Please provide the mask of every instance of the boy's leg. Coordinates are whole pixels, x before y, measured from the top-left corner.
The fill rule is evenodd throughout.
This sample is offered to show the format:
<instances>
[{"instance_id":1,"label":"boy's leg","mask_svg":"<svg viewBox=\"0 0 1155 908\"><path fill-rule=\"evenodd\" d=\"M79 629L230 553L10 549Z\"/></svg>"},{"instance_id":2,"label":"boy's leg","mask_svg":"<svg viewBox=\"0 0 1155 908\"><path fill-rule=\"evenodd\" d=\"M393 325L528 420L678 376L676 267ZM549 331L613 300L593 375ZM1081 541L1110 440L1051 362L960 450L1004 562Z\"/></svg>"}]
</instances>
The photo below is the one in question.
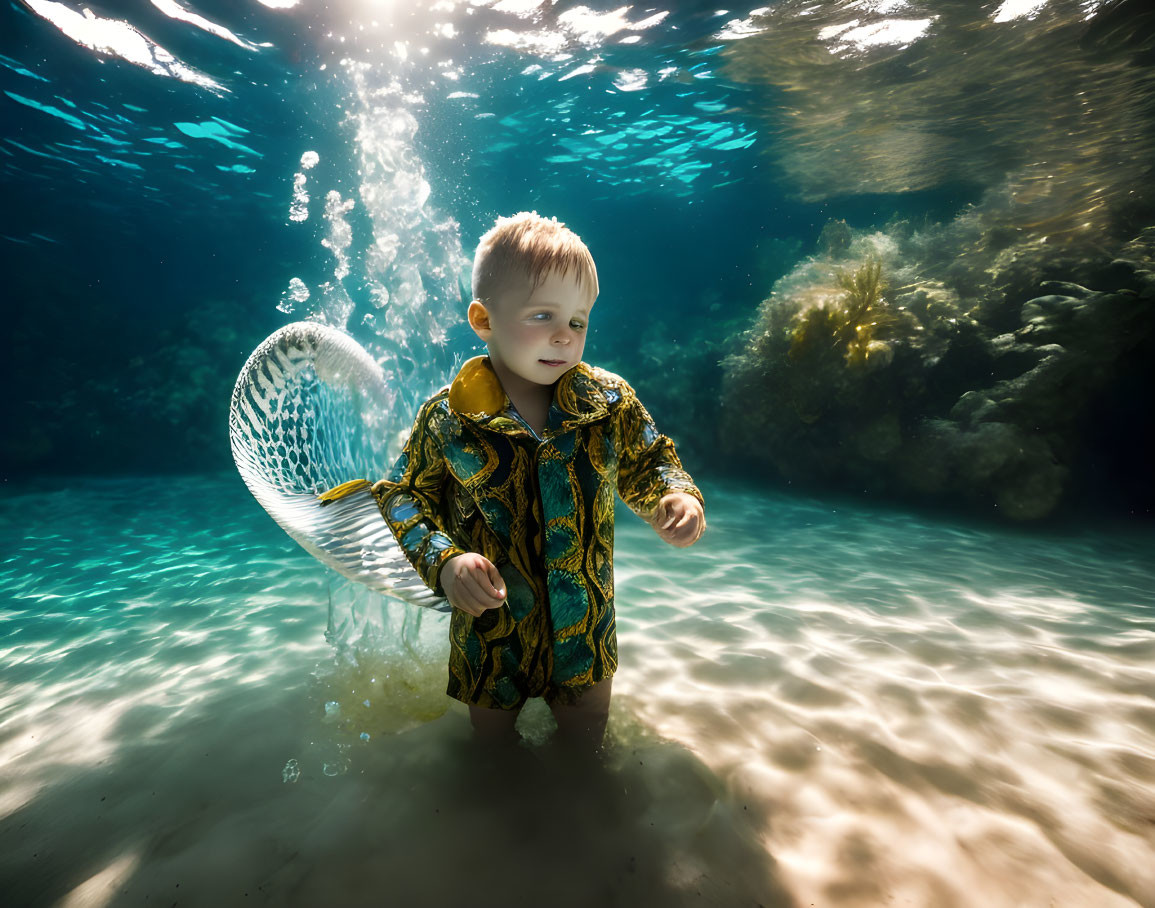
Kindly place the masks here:
<instances>
[{"instance_id":1,"label":"boy's leg","mask_svg":"<svg viewBox=\"0 0 1155 908\"><path fill-rule=\"evenodd\" d=\"M558 724L558 738L568 744L576 745L584 750L596 750L602 743L607 722L613 677L604 679L585 690L573 704L550 703L550 707Z\"/></svg>"},{"instance_id":2,"label":"boy's leg","mask_svg":"<svg viewBox=\"0 0 1155 908\"><path fill-rule=\"evenodd\" d=\"M518 738L515 728L515 724L521 708L507 710L498 708L488 708L469 705L469 712L476 739L487 743L502 744L514 744Z\"/></svg>"}]
</instances>

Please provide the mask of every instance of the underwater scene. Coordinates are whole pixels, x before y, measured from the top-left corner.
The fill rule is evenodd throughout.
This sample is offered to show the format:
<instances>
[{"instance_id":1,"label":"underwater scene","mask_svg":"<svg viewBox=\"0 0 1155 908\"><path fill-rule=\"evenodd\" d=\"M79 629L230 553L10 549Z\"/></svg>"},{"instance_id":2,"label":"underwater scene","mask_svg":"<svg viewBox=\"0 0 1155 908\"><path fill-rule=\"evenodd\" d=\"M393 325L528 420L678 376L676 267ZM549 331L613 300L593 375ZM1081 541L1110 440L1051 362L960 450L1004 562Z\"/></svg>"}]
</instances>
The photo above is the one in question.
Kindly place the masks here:
<instances>
[{"instance_id":1,"label":"underwater scene","mask_svg":"<svg viewBox=\"0 0 1155 908\"><path fill-rule=\"evenodd\" d=\"M509 0L137 0L0 0L0 253L5 331L0 462L0 898L3 906L242 905L692 906L1155 906L1155 14L1137 0L778 0L745 6ZM467 705L446 695L451 607L420 582L365 488L401 465L418 409L487 349L466 319L477 242L501 218L530 210L565 223L590 249L600 284L582 360L626 379L702 494L707 529L691 547L670 546L624 497L613 504L612 582L618 661L604 742L593 760L565 750L550 706L534 696L517 717L517 746L501 752L477 746ZM345 484L347 495L320 512L315 496Z\"/></svg>"}]
</instances>

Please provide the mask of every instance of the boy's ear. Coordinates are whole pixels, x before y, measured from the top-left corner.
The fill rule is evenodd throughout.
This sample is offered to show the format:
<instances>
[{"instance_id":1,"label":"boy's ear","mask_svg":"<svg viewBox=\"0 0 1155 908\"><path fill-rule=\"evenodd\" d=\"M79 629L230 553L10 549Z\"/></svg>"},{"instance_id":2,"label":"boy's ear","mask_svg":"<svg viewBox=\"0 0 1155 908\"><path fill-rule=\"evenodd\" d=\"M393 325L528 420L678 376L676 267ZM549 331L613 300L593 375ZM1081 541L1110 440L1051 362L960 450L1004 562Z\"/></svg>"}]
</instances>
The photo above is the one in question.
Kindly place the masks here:
<instances>
[{"instance_id":1,"label":"boy's ear","mask_svg":"<svg viewBox=\"0 0 1155 908\"><path fill-rule=\"evenodd\" d=\"M483 303L475 298L470 304L467 311L467 318L471 327L478 335L483 340L487 340L491 329L489 312Z\"/></svg>"}]
</instances>

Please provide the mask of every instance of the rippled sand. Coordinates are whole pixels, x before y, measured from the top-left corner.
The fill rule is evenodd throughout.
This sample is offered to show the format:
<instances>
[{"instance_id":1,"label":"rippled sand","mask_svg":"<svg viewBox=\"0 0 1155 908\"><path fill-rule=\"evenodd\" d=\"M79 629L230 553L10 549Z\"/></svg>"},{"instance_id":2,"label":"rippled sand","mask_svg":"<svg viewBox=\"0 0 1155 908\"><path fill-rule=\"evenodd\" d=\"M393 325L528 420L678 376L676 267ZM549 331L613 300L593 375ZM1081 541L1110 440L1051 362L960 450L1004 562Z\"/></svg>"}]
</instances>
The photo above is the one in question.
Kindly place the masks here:
<instances>
[{"instance_id":1,"label":"rippled sand","mask_svg":"<svg viewBox=\"0 0 1155 908\"><path fill-rule=\"evenodd\" d=\"M1046 535L966 526L893 512L746 492L740 486L705 483L711 530L694 549L670 549L624 509L618 523L617 590L621 658L605 758L582 766L548 747L552 719L533 701L520 721L526 745L496 759L471 747L465 709L443 697L444 617L406 611L338 581L287 540L230 476L6 486L1 499L0 888L6 905L202 904L723 905L1155 905L1155 534L1114 529ZM337 648L324 639L327 619L333 640L378 632L386 643Z\"/></svg>"}]
</instances>

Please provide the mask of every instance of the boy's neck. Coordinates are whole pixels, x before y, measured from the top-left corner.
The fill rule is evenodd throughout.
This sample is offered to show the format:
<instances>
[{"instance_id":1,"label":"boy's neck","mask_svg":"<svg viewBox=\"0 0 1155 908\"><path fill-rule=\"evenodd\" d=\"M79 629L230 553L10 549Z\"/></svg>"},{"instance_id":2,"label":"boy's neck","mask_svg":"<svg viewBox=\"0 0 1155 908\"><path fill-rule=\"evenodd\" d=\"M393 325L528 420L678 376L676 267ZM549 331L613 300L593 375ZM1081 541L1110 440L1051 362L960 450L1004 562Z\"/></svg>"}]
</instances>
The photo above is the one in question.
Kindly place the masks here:
<instances>
[{"instance_id":1,"label":"boy's neck","mask_svg":"<svg viewBox=\"0 0 1155 908\"><path fill-rule=\"evenodd\" d=\"M518 411L526 418L543 416L547 412L553 397L555 383L550 385L540 385L526 380L512 373L490 355L489 360L505 393Z\"/></svg>"}]
</instances>

